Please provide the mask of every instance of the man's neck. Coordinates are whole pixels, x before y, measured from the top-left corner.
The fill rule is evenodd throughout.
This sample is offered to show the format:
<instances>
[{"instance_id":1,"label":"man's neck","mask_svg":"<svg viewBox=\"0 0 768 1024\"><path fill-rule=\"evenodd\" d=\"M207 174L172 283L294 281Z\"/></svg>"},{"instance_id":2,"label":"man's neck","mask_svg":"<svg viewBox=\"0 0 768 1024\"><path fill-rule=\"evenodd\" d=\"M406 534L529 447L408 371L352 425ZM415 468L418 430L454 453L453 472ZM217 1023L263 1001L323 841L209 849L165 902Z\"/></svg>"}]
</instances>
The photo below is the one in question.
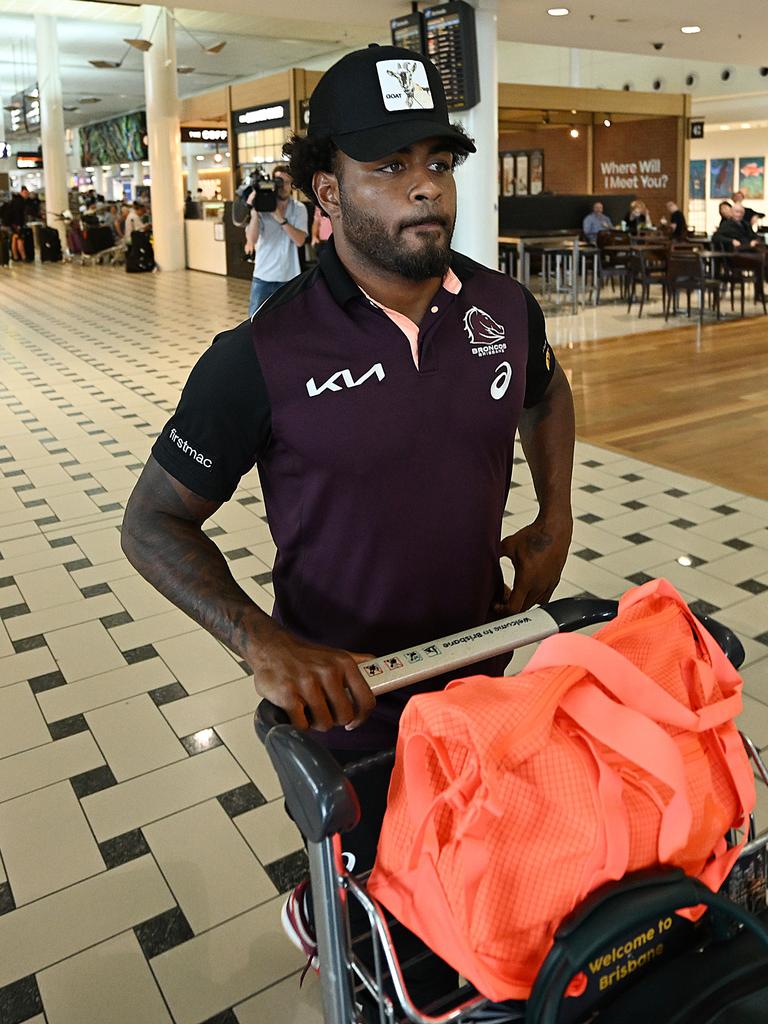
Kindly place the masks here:
<instances>
[{"instance_id":1,"label":"man's neck","mask_svg":"<svg viewBox=\"0 0 768 1024\"><path fill-rule=\"evenodd\" d=\"M438 276L416 281L372 265L363 259L341 238L337 236L335 245L338 257L353 280L365 293L377 302L406 316L418 325L424 316L431 300L442 283L442 278Z\"/></svg>"}]
</instances>

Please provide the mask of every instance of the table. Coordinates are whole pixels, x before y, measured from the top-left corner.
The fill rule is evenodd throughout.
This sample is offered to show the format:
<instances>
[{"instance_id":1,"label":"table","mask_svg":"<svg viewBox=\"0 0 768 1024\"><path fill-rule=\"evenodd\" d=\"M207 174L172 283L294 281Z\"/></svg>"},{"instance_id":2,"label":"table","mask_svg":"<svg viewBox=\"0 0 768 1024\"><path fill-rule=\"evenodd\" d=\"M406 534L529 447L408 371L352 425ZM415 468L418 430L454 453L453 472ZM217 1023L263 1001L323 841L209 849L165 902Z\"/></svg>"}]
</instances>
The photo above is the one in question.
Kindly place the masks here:
<instances>
[{"instance_id":1,"label":"table","mask_svg":"<svg viewBox=\"0 0 768 1024\"><path fill-rule=\"evenodd\" d=\"M518 272L518 278L524 286L529 287L530 281L530 259L529 252L532 247L543 250L550 248L558 249L572 253L574 271L572 275L571 292L572 310L574 314L578 311L579 292L578 275L580 244L577 232L570 236L559 233L555 235L530 236L522 234L499 236L498 240L500 244L517 246ZM564 247L563 243L567 240L569 244Z\"/></svg>"}]
</instances>

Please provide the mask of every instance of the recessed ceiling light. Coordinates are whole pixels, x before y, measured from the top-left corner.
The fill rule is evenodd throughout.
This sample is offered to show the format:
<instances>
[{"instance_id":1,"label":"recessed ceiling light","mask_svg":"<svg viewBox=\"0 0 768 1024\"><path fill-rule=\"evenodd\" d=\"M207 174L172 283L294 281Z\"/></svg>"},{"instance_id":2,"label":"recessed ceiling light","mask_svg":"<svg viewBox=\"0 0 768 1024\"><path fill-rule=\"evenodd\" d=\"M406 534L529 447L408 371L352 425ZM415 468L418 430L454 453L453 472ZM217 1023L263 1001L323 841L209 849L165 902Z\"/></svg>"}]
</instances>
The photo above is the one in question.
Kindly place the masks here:
<instances>
[{"instance_id":1,"label":"recessed ceiling light","mask_svg":"<svg viewBox=\"0 0 768 1024\"><path fill-rule=\"evenodd\" d=\"M730 125L723 124L719 126L721 131L726 131L730 130Z\"/></svg>"},{"instance_id":2,"label":"recessed ceiling light","mask_svg":"<svg viewBox=\"0 0 768 1024\"><path fill-rule=\"evenodd\" d=\"M740 126L741 129L750 129L752 128L752 124L750 123L741 123Z\"/></svg>"},{"instance_id":3,"label":"recessed ceiling light","mask_svg":"<svg viewBox=\"0 0 768 1024\"><path fill-rule=\"evenodd\" d=\"M555 17L559 17L566 16L570 14L570 9L563 7L554 7L547 10L548 15Z\"/></svg>"},{"instance_id":4,"label":"recessed ceiling light","mask_svg":"<svg viewBox=\"0 0 768 1024\"><path fill-rule=\"evenodd\" d=\"M202 161L205 159L204 155L199 154L195 156L197 161Z\"/></svg>"},{"instance_id":5,"label":"recessed ceiling light","mask_svg":"<svg viewBox=\"0 0 768 1024\"><path fill-rule=\"evenodd\" d=\"M690 567L694 564L692 558L688 555L682 555L677 558L677 562L682 566L686 567Z\"/></svg>"},{"instance_id":6,"label":"recessed ceiling light","mask_svg":"<svg viewBox=\"0 0 768 1024\"><path fill-rule=\"evenodd\" d=\"M570 133L571 138L575 139L579 137L579 130L575 127L570 129Z\"/></svg>"},{"instance_id":7,"label":"recessed ceiling light","mask_svg":"<svg viewBox=\"0 0 768 1024\"><path fill-rule=\"evenodd\" d=\"M697 25L690 25L681 27L681 32L685 34L696 34L701 32L701 27Z\"/></svg>"}]
</instances>

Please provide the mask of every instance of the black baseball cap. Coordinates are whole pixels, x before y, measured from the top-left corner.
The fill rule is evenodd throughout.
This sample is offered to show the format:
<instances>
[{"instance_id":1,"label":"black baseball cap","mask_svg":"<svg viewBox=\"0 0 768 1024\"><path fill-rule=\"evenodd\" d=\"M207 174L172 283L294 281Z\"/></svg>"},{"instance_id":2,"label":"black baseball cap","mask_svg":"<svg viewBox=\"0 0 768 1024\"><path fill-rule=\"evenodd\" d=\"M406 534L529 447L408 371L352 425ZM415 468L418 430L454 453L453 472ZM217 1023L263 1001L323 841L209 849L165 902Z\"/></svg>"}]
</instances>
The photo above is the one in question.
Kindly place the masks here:
<instances>
[{"instance_id":1,"label":"black baseball cap","mask_svg":"<svg viewBox=\"0 0 768 1024\"><path fill-rule=\"evenodd\" d=\"M371 161L426 138L437 137L457 142L463 151L475 152L475 145L451 126L443 84L436 66L421 53L396 47L372 44L367 48L348 54L326 71L310 97L308 137L329 136L338 148L357 161Z\"/></svg>"}]
</instances>

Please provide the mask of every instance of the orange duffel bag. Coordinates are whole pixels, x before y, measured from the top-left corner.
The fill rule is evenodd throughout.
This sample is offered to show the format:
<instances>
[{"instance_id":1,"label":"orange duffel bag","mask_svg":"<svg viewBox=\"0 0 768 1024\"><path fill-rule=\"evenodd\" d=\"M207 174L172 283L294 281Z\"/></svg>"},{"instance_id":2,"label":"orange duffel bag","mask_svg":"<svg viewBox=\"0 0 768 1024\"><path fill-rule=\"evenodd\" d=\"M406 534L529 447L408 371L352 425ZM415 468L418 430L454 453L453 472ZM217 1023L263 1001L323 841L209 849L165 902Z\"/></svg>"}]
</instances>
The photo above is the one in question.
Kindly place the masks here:
<instances>
[{"instance_id":1,"label":"orange duffel bag","mask_svg":"<svg viewBox=\"0 0 768 1024\"><path fill-rule=\"evenodd\" d=\"M450 683L445 691L413 696L402 717L388 805L368 890L402 922L492 1000L526 999L560 922L594 889L631 871L658 865L676 865L717 891L734 863L742 846L727 848L725 832L743 827L755 800L754 778L733 719L742 710L741 678L668 581L656 580L628 592L619 603L619 616L593 636L563 634L544 640L526 668L514 678L475 677Z\"/></svg>"}]
</instances>

